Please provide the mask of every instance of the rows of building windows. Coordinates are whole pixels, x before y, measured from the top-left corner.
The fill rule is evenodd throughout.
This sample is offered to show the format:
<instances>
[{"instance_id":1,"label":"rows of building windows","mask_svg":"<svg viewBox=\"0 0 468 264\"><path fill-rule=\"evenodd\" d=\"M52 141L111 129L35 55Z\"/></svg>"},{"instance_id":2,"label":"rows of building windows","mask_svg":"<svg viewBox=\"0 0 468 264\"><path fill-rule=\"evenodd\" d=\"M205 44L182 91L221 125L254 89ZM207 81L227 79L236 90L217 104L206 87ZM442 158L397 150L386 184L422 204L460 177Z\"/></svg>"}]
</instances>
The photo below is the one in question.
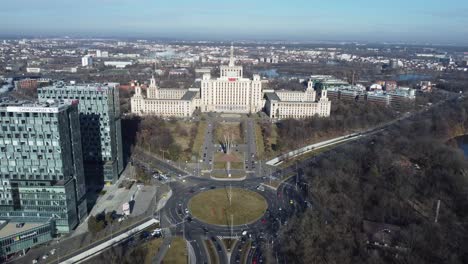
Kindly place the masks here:
<instances>
[{"instance_id":1,"label":"rows of building windows","mask_svg":"<svg viewBox=\"0 0 468 264\"><path fill-rule=\"evenodd\" d=\"M36 237L41 235L43 234L47 234L51 232L51 227L48 225L46 225L46 226L35 229L33 230L35 231L27 231L23 233L19 233L12 237L7 239L0 240L0 247L5 247L14 245L16 243L20 243L21 241L21 239L20 239L22 235L26 235L29 233L34 232ZM36 243L37 243L37 241L33 242ZM6 250L7 252L9 251L7 250Z\"/></svg>"}]
</instances>

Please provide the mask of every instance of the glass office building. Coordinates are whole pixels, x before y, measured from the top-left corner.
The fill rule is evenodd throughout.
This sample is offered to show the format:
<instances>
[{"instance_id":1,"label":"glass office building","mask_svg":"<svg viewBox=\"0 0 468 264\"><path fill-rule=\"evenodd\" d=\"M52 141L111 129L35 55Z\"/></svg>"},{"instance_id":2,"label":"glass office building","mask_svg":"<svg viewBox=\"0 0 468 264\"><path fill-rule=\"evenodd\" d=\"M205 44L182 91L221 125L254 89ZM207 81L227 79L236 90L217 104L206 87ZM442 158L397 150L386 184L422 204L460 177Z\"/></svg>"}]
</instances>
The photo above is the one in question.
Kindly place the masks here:
<instances>
[{"instance_id":1,"label":"glass office building","mask_svg":"<svg viewBox=\"0 0 468 264\"><path fill-rule=\"evenodd\" d=\"M0 261L6 261L5 257L22 251L24 253L26 250L35 246L52 240L56 233L55 223L53 220L43 223L15 222L8 220L0 220Z\"/></svg>"},{"instance_id":2,"label":"glass office building","mask_svg":"<svg viewBox=\"0 0 468 264\"><path fill-rule=\"evenodd\" d=\"M54 85L38 89L38 96L40 101L44 101L52 99L61 100L79 100L78 106L80 114L81 133L84 164L86 179L89 184L101 183L103 181L107 183L115 183L123 169L123 160L120 113L118 84L113 83L105 84L70 85L62 83L56 83Z\"/></svg>"},{"instance_id":3,"label":"glass office building","mask_svg":"<svg viewBox=\"0 0 468 264\"><path fill-rule=\"evenodd\" d=\"M86 190L83 167L79 116L77 102L60 103L53 101L41 103L11 102L0 102L0 219L9 219L13 221L32 222L47 222L54 219L58 233L66 233L72 230L87 214L86 200L85 198Z\"/></svg>"}]
</instances>

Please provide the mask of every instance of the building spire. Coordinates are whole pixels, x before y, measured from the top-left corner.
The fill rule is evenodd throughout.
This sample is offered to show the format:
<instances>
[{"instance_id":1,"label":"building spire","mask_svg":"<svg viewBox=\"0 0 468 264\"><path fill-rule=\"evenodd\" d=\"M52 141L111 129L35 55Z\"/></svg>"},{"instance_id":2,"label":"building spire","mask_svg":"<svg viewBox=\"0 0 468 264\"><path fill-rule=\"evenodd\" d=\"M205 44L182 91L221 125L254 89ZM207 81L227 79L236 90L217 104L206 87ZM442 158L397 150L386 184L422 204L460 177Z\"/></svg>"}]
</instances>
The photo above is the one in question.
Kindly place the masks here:
<instances>
[{"instance_id":1,"label":"building spire","mask_svg":"<svg viewBox=\"0 0 468 264\"><path fill-rule=\"evenodd\" d=\"M154 74L152 74L152 78L150 80L150 87L152 88L156 88L156 80L154 76Z\"/></svg>"},{"instance_id":2,"label":"building spire","mask_svg":"<svg viewBox=\"0 0 468 264\"><path fill-rule=\"evenodd\" d=\"M235 66L234 61L235 63L234 58L234 49L232 41L231 43L230 58L229 62L229 66Z\"/></svg>"}]
</instances>

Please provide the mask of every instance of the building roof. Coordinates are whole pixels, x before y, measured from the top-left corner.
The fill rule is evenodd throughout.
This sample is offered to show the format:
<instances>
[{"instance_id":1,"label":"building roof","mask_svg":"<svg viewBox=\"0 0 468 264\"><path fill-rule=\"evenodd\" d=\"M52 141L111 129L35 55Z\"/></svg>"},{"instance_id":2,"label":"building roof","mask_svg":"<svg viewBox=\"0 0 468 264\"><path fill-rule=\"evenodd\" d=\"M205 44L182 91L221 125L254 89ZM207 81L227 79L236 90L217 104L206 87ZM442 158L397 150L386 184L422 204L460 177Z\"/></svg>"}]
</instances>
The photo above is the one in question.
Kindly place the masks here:
<instances>
[{"instance_id":1,"label":"building roof","mask_svg":"<svg viewBox=\"0 0 468 264\"><path fill-rule=\"evenodd\" d=\"M281 101L277 94L273 92L274 93L265 93L265 95L269 101L273 101L273 100L277 101Z\"/></svg>"},{"instance_id":2,"label":"building roof","mask_svg":"<svg viewBox=\"0 0 468 264\"><path fill-rule=\"evenodd\" d=\"M194 99L196 97L197 93L196 91L187 91L183 96L181 99L182 100L190 101Z\"/></svg>"},{"instance_id":3,"label":"building roof","mask_svg":"<svg viewBox=\"0 0 468 264\"><path fill-rule=\"evenodd\" d=\"M9 221L4 226L0 228L0 238L8 237L17 233L27 231L31 229L36 228L45 224L47 223L43 223L17 222L13 222ZM20 224L18 223L23 223L24 225L20 228L16 227L16 224Z\"/></svg>"},{"instance_id":4,"label":"building roof","mask_svg":"<svg viewBox=\"0 0 468 264\"><path fill-rule=\"evenodd\" d=\"M46 101L40 102L18 101L8 101L8 100L0 102L0 109L4 111L11 112L22 112L37 113L41 112L57 113L66 109L71 105L78 103L74 100L60 101L51 99Z\"/></svg>"},{"instance_id":5,"label":"building roof","mask_svg":"<svg viewBox=\"0 0 468 264\"><path fill-rule=\"evenodd\" d=\"M117 87L120 84L116 83L97 83L77 84L70 84L62 82L57 82L50 86L44 86L46 87L39 88L39 90L56 89L73 89L77 90L84 89L103 89L103 90Z\"/></svg>"}]
</instances>

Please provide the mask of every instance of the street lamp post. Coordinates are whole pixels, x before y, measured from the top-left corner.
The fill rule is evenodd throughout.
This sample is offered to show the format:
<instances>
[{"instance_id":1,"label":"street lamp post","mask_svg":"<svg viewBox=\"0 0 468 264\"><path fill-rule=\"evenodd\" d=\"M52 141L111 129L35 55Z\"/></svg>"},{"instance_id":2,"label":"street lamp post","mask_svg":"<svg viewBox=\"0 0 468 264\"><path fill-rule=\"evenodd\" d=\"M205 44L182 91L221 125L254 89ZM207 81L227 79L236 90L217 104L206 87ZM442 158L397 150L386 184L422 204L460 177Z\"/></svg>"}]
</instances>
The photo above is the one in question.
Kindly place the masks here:
<instances>
[{"instance_id":1,"label":"street lamp post","mask_svg":"<svg viewBox=\"0 0 468 264\"><path fill-rule=\"evenodd\" d=\"M296 192L298 189L299 173L298 168L298 162L296 162L296 179L295 186L296 184L295 188L296 186Z\"/></svg>"}]
</instances>

